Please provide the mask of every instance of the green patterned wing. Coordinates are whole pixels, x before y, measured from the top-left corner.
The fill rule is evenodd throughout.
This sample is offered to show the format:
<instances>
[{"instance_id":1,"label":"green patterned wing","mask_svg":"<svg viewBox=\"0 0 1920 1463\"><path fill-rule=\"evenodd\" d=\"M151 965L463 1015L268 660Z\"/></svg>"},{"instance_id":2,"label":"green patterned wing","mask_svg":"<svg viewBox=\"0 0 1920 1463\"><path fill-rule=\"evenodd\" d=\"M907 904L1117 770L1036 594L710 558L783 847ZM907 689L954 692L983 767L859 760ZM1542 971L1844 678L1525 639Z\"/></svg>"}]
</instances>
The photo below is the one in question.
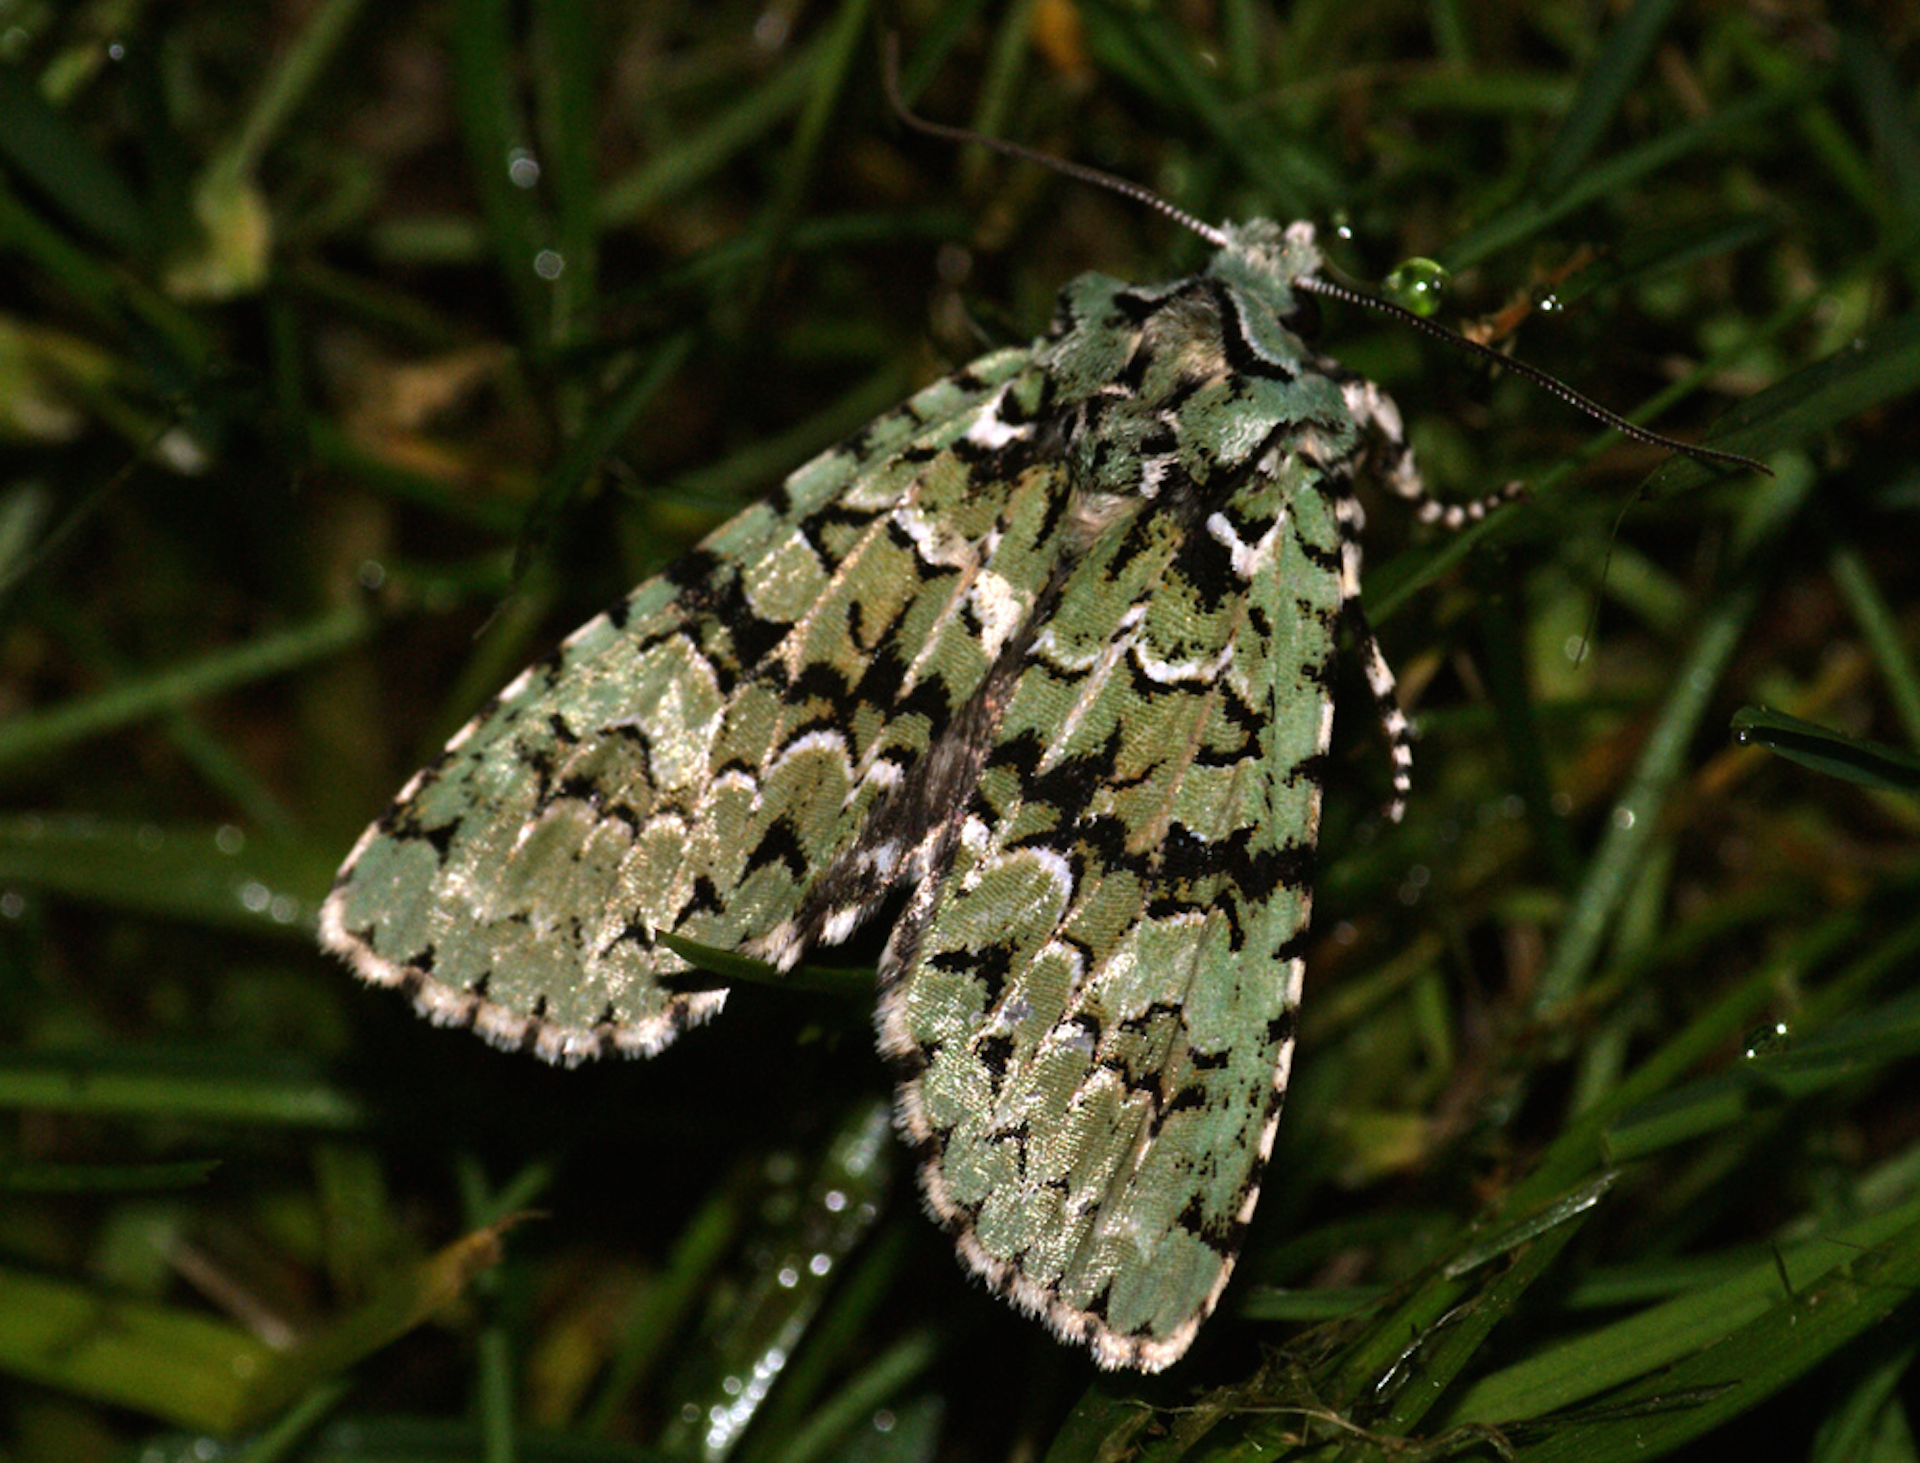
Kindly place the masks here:
<instances>
[{"instance_id":1,"label":"green patterned wing","mask_svg":"<svg viewBox=\"0 0 1920 1463\"><path fill-rule=\"evenodd\" d=\"M1210 604L1189 571L1201 536L1155 518L1149 543L1119 563L1109 543L1074 572L1017 686L976 790L945 835L941 860L898 926L883 966L881 1047L902 1065L901 1128L922 1151L924 1195L976 1271L1067 1338L1089 1343L1102 1364L1157 1369L1180 1356L1219 1297L1252 1210L1284 1094L1299 992L1330 699L1325 686L1339 596L1332 575L1287 576L1323 549L1288 533L1275 544L1270 572ZM1127 606L1117 631L1082 612L1117 594ZM1269 483L1244 497L1283 497L1285 488Z\"/></svg>"},{"instance_id":2,"label":"green patterned wing","mask_svg":"<svg viewBox=\"0 0 1920 1463\"><path fill-rule=\"evenodd\" d=\"M680 988L686 963L653 940L657 930L728 949L749 946L784 965L799 956L793 917L810 878L856 841L876 800L896 786L979 683L1044 586L1061 515L1043 501L1060 484L1045 472L986 483L971 468L979 422L1044 389L1028 350L995 354L928 389L794 474L772 499L748 509L516 679L413 779L351 852L322 911L322 939L370 982L405 989L425 1016L568 1065L611 1050L650 1055L721 1008L725 991Z\"/></svg>"},{"instance_id":3,"label":"green patterned wing","mask_svg":"<svg viewBox=\"0 0 1920 1463\"><path fill-rule=\"evenodd\" d=\"M921 1152L923 1195L974 1271L1107 1366L1157 1370L1181 1356L1220 1296L1251 1215L1277 1123L1291 1054L1332 703L1330 676L1343 609L1357 431L1336 386L1289 359L1228 361L1239 302L1210 282L1190 282L1171 293L1111 297L1148 323L1133 339L1133 394L1106 407L1098 431L1127 439L1138 492L1090 518L1085 550L1064 565L1016 669L990 676L980 696L1005 700L973 787L928 832L929 870L895 930L882 965L881 1047L901 1068L900 1127Z\"/></svg>"}]
</instances>

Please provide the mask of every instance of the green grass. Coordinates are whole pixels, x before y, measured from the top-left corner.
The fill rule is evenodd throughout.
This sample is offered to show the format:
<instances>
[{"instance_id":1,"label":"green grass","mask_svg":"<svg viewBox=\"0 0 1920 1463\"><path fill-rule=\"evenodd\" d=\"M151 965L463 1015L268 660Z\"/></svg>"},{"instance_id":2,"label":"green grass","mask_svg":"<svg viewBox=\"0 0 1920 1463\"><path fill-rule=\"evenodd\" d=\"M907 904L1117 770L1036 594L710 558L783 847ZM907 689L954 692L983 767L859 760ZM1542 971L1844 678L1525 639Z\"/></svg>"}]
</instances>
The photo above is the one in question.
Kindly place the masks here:
<instances>
[{"instance_id":1,"label":"green grass","mask_svg":"<svg viewBox=\"0 0 1920 1463\"><path fill-rule=\"evenodd\" d=\"M789 7L719 4L86 4L0 7L0 1461L148 1458L629 1460L692 1457L712 1437L737 1460L1783 1457L1908 1460L1920 1255L1920 877L1913 767L1920 740L1920 482L1909 402L1920 383L1920 146L1911 16L1656 3L1416 6L859 3ZM1324 347L1395 392L1437 493L1464 498L1524 478L1529 499L1450 541L1375 507L1366 600L1424 730L1407 822L1382 824L1386 763L1357 676L1346 681L1295 1090L1240 1277L1189 1360L1161 1379L1109 1378L969 1286L914 1200L860 997L756 986L658 1061L562 1073L426 1026L313 949L312 912L352 839L419 762L513 671L814 452L937 374L1044 325L1053 290L1087 267L1148 281L1194 270L1205 248L1122 198L902 131L884 111L879 26L900 27L905 85L922 109L1140 180L1204 217L1308 217L1351 229L1335 262L1362 282L1424 255L1452 271L1442 320L1501 322L1514 349L1615 409L1767 460L1776 476L1715 473L1604 434L1551 399L1357 310L1328 307Z\"/></svg>"}]
</instances>

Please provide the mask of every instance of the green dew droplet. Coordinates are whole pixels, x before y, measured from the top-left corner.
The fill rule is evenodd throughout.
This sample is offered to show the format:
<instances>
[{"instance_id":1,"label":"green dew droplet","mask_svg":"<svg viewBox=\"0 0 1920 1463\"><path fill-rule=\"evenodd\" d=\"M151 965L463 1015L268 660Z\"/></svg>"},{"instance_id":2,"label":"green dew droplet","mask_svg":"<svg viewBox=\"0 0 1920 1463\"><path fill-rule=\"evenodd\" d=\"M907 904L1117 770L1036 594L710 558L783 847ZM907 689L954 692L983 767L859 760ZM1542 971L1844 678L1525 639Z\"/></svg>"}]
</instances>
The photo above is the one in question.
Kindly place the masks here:
<instances>
[{"instance_id":1,"label":"green dew droplet","mask_svg":"<svg viewBox=\"0 0 1920 1463\"><path fill-rule=\"evenodd\" d=\"M1450 282L1449 272L1440 264L1430 259L1416 257L1403 262L1388 275L1383 283L1384 294L1414 314L1425 318L1433 314Z\"/></svg>"}]
</instances>

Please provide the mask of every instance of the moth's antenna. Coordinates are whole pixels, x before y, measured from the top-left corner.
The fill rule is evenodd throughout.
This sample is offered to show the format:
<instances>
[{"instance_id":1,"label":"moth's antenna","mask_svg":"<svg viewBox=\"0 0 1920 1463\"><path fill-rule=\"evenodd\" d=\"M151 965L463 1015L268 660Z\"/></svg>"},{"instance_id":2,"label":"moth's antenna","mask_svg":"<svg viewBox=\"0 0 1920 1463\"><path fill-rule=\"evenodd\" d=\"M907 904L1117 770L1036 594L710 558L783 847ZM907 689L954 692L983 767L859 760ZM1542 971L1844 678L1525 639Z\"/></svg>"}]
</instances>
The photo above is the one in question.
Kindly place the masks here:
<instances>
[{"instance_id":1,"label":"moth's antenna","mask_svg":"<svg viewBox=\"0 0 1920 1463\"><path fill-rule=\"evenodd\" d=\"M1493 361L1631 439L1700 460L1738 466L1773 476L1768 466L1743 454L1696 445L1638 426L1596 402L1546 372L1439 325L1394 302L1315 277L1303 276L1289 282L1296 288L1365 306L1400 320L1433 337ZM1096 186L1146 206L1220 249L1230 243L1225 233L1133 181L1002 139L924 118L907 108L899 88L899 45L897 33L889 31L883 36L883 81L889 106L904 125L931 136L963 144L978 144L1003 155L1047 167L1061 175Z\"/></svg>"},{"instance_id":2,"label":"moth's antenna","mask_svg":"<svg viewBox=\"0 0 1920 1463\"><path fill-rule=\"evenodd\" d=\"M1637 425L1597 403L1545 371L1480 343L1423 317L1397 303L1336 283L1309 276L1291 280L1292 287L1366 307L1390 316L1470 354L1480 355L1515 373L1563 401L1633 440L1705 461L1746 468L1773 477L1771 469L1755 459L1730 451L1685 442Z\"/></svg>"},{"instance_id":3,"label":"moth's antenna","mask_svg":"<svg viewBox=\"0 0 1920 1463\"><path fill-rule=\"evenodd\" d=\"M1146 206L1217 247L1225 247L1228 241L1223 231L1190 214L1137 183L1003 139L929 120L909 110L899 91L899 47L897 33L888 30L883 39L883 77L887 100L896 117L905 125L924 134L963 144L978 144L1009 157L1038 164L1067 177L1096 186Z\"/></svg>"}]
</instances>

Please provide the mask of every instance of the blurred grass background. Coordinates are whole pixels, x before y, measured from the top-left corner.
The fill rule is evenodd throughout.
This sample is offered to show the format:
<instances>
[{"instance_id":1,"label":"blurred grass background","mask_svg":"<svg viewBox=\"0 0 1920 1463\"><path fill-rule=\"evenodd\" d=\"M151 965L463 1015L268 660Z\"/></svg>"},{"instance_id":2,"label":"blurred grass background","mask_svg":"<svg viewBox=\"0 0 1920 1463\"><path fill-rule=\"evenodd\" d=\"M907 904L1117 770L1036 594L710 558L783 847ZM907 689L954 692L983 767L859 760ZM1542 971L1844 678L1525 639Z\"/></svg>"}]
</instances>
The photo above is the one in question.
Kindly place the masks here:
<instances>
[{"instance_id":1,"label":"blurred grass background","mask_svg":"<svg viewBox=\"0 0 1920 1463\"><path fill-rule=\"evenodd\" d=\"M1920 202L1913 5L1480 3L678 3L0 0L0 1459L848 1459L1413 1457L1910 1459L1920 1241L1920 893L1915 808ZM1036 170L902 133L880 100L880 29L900 30L907 89L924 111L1136 178L1204 217L1308 217L1344 232L1334 262L1364 283L1419 255L1452 272L1440 319L1478 329L1612 406L1765 458L1776 476L1709 472L1598 432L1553 400L1357 310L1329 307L1323 345L1397 394L1436 492L1464 497L1525 478L1529 500L1444 543L1378 506L1367 600L1424 732L1407 823L1382 824L1386 757L1349 676L1294 1093L1240 1277L1188 1362L1161 1379L1108 1378L969 1286L917 1204L886 1124L865 1001L755 988L658 1061L559 1073L426 1025L313 950L310 921L335 863L411 770L513 671L822 446L971 355L1044 326L1054 289L1087 267L1150 281L1198 268L1205 248L1134 205Z\"/></svg>"}]
</instances>

